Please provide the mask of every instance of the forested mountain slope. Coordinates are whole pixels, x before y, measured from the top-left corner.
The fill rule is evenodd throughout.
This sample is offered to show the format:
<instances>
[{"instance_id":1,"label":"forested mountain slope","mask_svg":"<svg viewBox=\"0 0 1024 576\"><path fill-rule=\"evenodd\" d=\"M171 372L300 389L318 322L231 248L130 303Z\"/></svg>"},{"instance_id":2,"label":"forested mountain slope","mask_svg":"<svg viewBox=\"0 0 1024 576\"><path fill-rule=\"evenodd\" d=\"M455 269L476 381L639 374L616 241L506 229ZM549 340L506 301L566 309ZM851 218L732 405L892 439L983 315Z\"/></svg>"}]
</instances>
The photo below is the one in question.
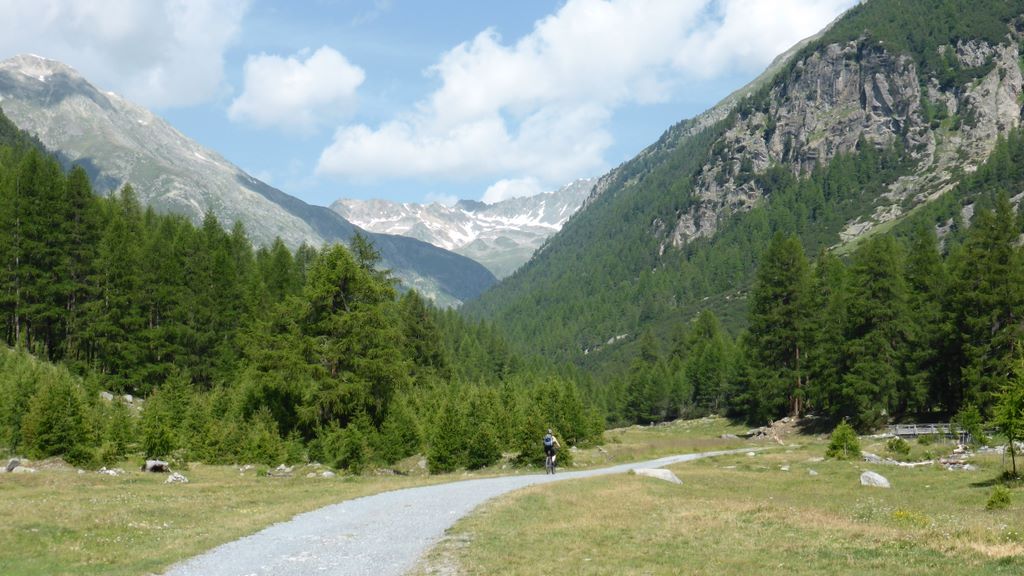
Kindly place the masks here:
<instances>
[{"instance_id":1,"label":"forested mountain slope","mask_svg":"<svg viewBox=\"0 0 1024 576\"><path fill-rule=\"evenodd\" d=\"M769 77L715 110L717 114L679 123L641 154L601 178L586 205L527 265L467 309L471 314L496 320L519 345L532 347L551 357L624 370L646 331L665 348L701 309L711 307L734 329L746 324L747 294L761 255L776 232L798 235L807 254L853 241L874 231L887 229L920 207L942 197L989 156L998 138L1020 124L1022 1L870 0L852 9L828 29L780 63Z\"/></svg>"},{"instance_id":2,"label":"forested mountain slope","mask_svg":"<svg viewBox=\"0 0 1024 576\"><path fill-rule=\"evenodd\" d=\"M293 250L304 242L313 246L348 241L360 229L326 207L310 205L252 177L216 153L187 138L155 114L112 93L100 91L69 66L33 55L22 55L0 62L0 106L16 125L32 134L69 164L73 162L87 170L98 193L110 195L126 183L132 184L141 202L162 212L182 214L197 224L210 212L227 225L241 221L255 242L268 246L279 236ZM470 259L411 238L364 232L378 247L386 263L405 284L445 304L456 304L475 297L496 281L490 272Z\"/></svg>"},{"instance_id":3,"label":"forested mountain slope","mask_svg":"<svg viewBox=\"0 0 1024 576\"><path fill-rule=\"evenodd\" d=\"M0 452L43 458L60 454L78 466L118 463L130 455L222 462L317 461L358 472L365 465L390 463L415 453L425 454L432 471L489 466L511 450L527 461L538 459L537 430L552 426L570 443L585 443L601 436L601 415L585 404L573 380L511 354L502 337L485 323L469 324L453 311L433 308L413 290L400 294L373 246L357 235L348 247L336 243L319 249L305 245L292 253L281 240L255 249L239 221L227 232L212 213L198 227L182 216L143 208L130 185L110 197L95 196L84 168L77 166L65 173L58 161L0 114ZM139 418L137 401L122 402L122 394L146 398Z\"/></svg>"}]
</instances>

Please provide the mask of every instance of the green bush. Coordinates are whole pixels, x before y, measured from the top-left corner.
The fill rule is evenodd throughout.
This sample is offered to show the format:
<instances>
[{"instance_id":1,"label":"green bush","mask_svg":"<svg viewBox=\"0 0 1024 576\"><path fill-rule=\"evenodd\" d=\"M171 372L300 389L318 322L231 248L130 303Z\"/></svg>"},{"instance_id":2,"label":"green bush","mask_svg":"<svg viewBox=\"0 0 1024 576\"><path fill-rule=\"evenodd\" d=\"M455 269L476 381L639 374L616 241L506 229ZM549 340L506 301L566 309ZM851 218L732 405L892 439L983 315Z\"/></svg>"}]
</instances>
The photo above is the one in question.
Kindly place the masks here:
<instances>
[{"instance_id":1,"label":"green bush","mask_svg":"<svg viewBox=\"0 0 1024 576\"><path fill-rule=\"evenodd\" d=\"M911 448L909 443L901 437L893 437L887 442L886 446L889 453L897 457L907 457L910 453Z\"/></svg>"},{"instance_id":2,"label":"green bush","mask_svg":"<svg viewBox=\"0 0 1024 576\"><path fill-rule=\"evenodd\" d=\"M980 446L985 444L989 441L984 432L982 417L978 408L973 404L967 404L956 415L953 420L953 424L962 431L967 433L970 437L969 445L976 446Z\"/></svg>"},{"instance_id":3,"label":"green bush","mask_svg":"<svg viewBox=\"0 0 1024 576\"><path fill-rule=\"evenodd\" d=\"M52 374L43 380L36 393L28 403L28 412L22 421L21 433L31 456L41 458L60 455L74 465L89 466L93 464L92 443L93 436L90 424L90 410L80 385L67 372Z\"/></svg>"},{"instance_id":4,"label":"green bush","mask_svg":"<svg viewBox=\"0 0 1024 576\"><path fill-rule=\"evenodd\" d=\"M1010 491L1005 485L998 485L993 488L986 505L986 510L996 510L1008 508L1011 502L1011 496Z\"/></svg>"},{"instance_id":5,"label":"green bush","mask_svg":"<svg viewBox=\"0 0 1024 576\"><path fill-rule=\"evenodd\" d=\"M839 459L847 459L858 458L861 454L858 436L851 425L845 421L838 424L833 431L830 438L830 443L826 452L827 457Z\"/></svg>"}]
</instances>

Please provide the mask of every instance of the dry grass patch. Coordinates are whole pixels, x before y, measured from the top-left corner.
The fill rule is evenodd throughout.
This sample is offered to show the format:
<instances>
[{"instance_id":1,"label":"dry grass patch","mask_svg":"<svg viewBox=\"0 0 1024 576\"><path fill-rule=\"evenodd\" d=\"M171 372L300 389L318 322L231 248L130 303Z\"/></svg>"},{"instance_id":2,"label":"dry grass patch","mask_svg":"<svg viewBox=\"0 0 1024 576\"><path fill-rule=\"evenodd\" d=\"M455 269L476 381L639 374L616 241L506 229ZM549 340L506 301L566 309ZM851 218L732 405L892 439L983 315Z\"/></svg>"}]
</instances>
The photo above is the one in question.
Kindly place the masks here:
<instances>
[{"instance_id":1,"label":"dry grass patch","mask_svg":"<svg viewBox=\"0 0 1024 576\"><path fill-rule=\"evenodd\" d=\"M793 574L908 575L931 574L1021 574L1024 568L1019 535L1024 529L1021 505L1016 501L1007 511L985 511L989 480L998 475L999 457L976 458L979 472L950 472L935 466L910 469L821 460L825 450L819 438L804 437L809 446L783 448L751 457L736 455L679 464L671 468L684 482L679 486L641 477L620 475L534 487L497 500L456 525L450 536L471 544L447 553L450 568L454 556L460 574ZM890 478L893 489L875 489L859 486L859 473L870 468ZM429 559L419 573L428 573Z\"/></svg>"}]
</instances>

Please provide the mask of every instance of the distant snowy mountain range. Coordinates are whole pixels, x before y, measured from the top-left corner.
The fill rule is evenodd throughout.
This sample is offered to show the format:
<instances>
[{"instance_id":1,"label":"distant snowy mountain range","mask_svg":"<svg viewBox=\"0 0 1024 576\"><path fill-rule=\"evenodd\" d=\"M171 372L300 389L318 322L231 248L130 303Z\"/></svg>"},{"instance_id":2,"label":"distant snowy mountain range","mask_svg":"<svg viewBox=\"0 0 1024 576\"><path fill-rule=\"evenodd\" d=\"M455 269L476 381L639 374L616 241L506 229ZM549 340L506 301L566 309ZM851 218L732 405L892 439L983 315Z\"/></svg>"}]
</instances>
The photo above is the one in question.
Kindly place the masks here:
<instances>
[{"instance_id":1,"label":"distant snowy mountain range","mask_svg":"<svg viewBox=\"0 0 1024 576\"><path fill-rule=\"evenodd\" d=\"M435 203L427 205L376 200L360 200L340 199L330 207L347 220L360 227L374 232L412 237L463 255L480 262L500 279L509 275L530 259L531 255L579 209L593 188L596 179L579 179L555 191L529 197L515 198L491 204L468 200L462 200L451 206Z\"/></svg>"}]
</instances>

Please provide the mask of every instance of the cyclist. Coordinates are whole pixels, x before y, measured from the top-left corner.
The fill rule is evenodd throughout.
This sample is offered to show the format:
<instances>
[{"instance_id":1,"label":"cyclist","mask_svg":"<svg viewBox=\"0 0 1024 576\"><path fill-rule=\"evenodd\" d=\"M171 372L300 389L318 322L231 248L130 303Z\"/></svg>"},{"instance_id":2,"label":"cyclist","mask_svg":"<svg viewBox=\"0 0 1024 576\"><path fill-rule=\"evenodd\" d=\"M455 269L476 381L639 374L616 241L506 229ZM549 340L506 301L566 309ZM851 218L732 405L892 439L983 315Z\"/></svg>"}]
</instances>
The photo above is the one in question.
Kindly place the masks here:
<instances>
[{"instance_id":1,"label":"cyclist","mask_svg":"<svg viewBox=\"0 0 1024 576\"><path fill-rule=\"evenodd\" d=\"M554 435L550 427L543 439L543 444L547 462L546 463L546 469L553 474L555 469L557 455L557 451L560 447L560 443Z\"/></svg>"}]
</instances>

